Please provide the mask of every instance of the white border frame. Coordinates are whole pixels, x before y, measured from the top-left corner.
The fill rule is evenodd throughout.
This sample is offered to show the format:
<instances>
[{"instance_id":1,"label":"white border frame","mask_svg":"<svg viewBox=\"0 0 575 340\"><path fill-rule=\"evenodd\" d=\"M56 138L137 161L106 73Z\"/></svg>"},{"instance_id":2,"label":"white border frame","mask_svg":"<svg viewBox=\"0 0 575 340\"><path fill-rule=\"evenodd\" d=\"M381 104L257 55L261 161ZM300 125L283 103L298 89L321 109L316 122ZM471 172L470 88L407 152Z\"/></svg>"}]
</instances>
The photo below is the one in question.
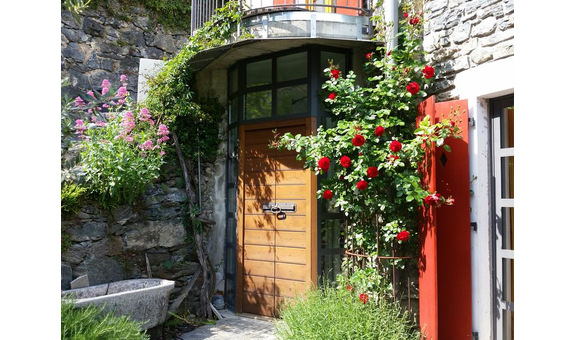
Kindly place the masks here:
<instances>
[{"instance_id":1,"label":"white border frame","mask_svg":"<svg viewBox=\"0 0 575 340\"><path fill-rule=\"evenodd\" d=\"M492 263L493 259L492 248L491 198L490 141L490 122L489 99L514 93L514 69L515 57L511 57L495 61L464 71L457 75L454 81L455 89L452 93L460 98L468 100L468 115L476 121L474 128L470 126L469 135L470 188L473 192L470 202L471 208L471 221L477 223L477 231L471 230L472 306L472 331L479 333L479 340L493 340L493 304ZM478 179L472 180L475 175Z\"/></svg>"}]
</instances>

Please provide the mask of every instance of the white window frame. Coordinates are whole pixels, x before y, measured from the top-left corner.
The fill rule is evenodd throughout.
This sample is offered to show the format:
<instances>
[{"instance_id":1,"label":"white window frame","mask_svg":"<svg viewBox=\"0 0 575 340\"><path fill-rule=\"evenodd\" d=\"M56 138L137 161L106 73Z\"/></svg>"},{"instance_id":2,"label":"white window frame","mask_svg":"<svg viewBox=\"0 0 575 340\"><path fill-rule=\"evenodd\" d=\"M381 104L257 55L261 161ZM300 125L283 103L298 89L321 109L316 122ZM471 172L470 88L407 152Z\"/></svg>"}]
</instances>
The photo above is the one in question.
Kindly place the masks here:
<instances>
[{"instance_id":1,"label":"white window frame","mask_svg":"<svg viewBox=\"0 0 575 340\"><path fill-rule=\"evenodd\" d=\"M481 65L457 74L454 81L455 89L452 93L459 96L459 99L468 99L468 115L475 121L475 126L470 126L469 137L470 187L473 193L470 200L471 210L471 221L477 223L477 231L470 230L471 234L472 303L472 332L478 332L478 340L493 340L494 319L493 302L494 295L492 282L493 278L492 266L493 260L492 227L491 176L490 153L490 122L489 99L514 93L514 69L515 57L510 57Z\"/></svg>"}]
</instances>

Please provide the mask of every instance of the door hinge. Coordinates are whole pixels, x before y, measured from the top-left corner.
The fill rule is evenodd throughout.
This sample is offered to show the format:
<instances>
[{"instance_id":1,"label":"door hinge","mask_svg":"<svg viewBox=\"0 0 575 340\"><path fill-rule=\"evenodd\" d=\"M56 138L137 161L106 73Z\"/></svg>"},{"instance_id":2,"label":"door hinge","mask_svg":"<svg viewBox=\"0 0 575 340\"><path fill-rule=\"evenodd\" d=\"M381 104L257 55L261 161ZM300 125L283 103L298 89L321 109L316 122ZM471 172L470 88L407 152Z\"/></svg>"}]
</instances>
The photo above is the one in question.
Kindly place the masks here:
<instances>
[{"instance_id":1,"label":"door hinge","mask_svg":"<svg viewBox=\"0 0 575 340\"><path fill-rule=\"evenodd\" d=\"M477 231L477 222L471 222L470 224L472 229L475 231Z\"/></svg>"},{"instance_id":2,"label":"door hinge","mask_svg":"<svg viewBox=\"0 0 575 340\"><path fill-rule=\"evenodd\" d=\"M478 332L472 332L472 339L475 340L479 340L479 337Z\"/></svg>"},{"instance_id":3,"label":"door hinge","mask_svg":"<svg viewBox=\"0 0 575 340\"><path fill-rule=\"evenodd\" d=\"M468 120L469 126L475 126L475 119L473 117L469 117Z\"/></svg>"}]
</instances>

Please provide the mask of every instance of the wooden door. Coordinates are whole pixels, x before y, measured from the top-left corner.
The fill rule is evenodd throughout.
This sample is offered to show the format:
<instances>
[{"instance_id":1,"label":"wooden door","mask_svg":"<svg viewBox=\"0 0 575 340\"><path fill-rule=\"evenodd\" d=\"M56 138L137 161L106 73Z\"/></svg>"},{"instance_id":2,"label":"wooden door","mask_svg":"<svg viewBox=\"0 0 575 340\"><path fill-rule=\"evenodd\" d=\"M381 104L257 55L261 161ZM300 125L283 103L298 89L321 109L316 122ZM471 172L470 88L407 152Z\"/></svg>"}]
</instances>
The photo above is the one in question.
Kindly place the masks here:
<instances>
[{"instance_id":1,"label":"wooden door","mask_svg":"<svg viewBox=\"0 0 575 340\"><path fill-rule=\"evenodd\" d=\"M434 95L420 104L418 121L429 115L433 124L449 114L451 108L459 109L460 114L457 123L461 130L462 139L449 139L445 141L450 147L452 152L447 152L441 147L434 147L426 154L428 165L423 174L423 181L431 192L436 191L445 197L452 196L455 200L455 205L437 208L424 205L420 208L419 238L420 248L419 271L419 285L420 325L428 340L455 339L471 339L471 244L470 205L469 150L467 100L461 100L436 103Z\"/></svg>"},{"instance_id":2,"label":"wooden door","mask_svg":"<svg viewBox=\"0 0 575 340\"><path fill-rule=\"evenodd\" d=\"M268 316L278 316L278 308L282 301L291 299L298 293L303 293L309 285L316 282L316 218L316 178L310 171L303 169L303 161L296 160L296 153L292 151L279 151L268 148L276 129L278 134L289 133L306 135L312 131L312 118L240 126L239 172L238 185L238 267L237 311ZM285 219L278 219L275 214L263 211L263 205L282 203L296 203L296 212L286 212Z\"/></svg>"}]
</instances>

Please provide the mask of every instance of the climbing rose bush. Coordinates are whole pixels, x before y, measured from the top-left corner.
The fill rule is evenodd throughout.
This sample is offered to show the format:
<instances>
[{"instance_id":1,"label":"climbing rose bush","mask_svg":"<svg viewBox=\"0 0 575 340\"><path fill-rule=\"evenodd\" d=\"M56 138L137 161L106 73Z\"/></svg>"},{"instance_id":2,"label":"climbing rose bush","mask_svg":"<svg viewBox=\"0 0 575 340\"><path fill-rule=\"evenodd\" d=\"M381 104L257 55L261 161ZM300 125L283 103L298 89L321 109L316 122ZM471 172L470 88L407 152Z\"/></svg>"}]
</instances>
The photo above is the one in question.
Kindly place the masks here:
<instances>
[{"instance_id":1,"label":"climbing rose bush","mask_svg":"<svg viewBox=\"0 0 575 340\"><path fill-rule=\"evenodd\" d=\"M147 184L159 177L167 142L170 140L168 128L164 124L157 125L152 118L147 108L137 108L130 99L127 89L127 77L123 74L120 78L121 86L114 88L109 80L104 79L101 86L101 91L88 91L85 95L77 97L75 101L76 109L83 113L84 119L76 120L75 130L81 141L81 163L85 172L86 185L90 192L97 195L104 206L111 206L123 203L131 203L138 195L143 193Z\"/></svg>"},{"instance_id":2,"label":"climbing rose bush","mask_svg":"<svg viewBox=\"0 0 575 340\"><path fill-rule=\"evenodd\" d=\"M320 126L315 135L307 136L284 134L272 143L275 147L299 151L299 159L305 159L305 166L314 170L318 176L322 176L317 198L327 200L330 206L343 212L347 222L346 251L364 256L356 261L344 260L343 270L351 275L350 280L361 288L361 292L379 289L378 285L382 281L382 268L376 256L417 255L417 210L423 205L434 207L453 204L453 197L444 198L440 193L432 192L422 185L419 167L424 165L426 151L433 146L444 148L447 153L451 151L444 141L449 138L460 138L456 111L445 112L442 120L432 124L429 117L424 117L416 127L417 106L427 95L426 91L434 81L435 69L424 61L420 38L423 20L421 14L407 8L400 24L401 45L391 51L381 46L366 55L365 66L368 76L365 86L356 85L356 77L352 70L345 75L331 62L330 67L324 70L328 79L323 85L326 107L334 114L336 123L331 126Z\"/></svg>"}]
</instances>

